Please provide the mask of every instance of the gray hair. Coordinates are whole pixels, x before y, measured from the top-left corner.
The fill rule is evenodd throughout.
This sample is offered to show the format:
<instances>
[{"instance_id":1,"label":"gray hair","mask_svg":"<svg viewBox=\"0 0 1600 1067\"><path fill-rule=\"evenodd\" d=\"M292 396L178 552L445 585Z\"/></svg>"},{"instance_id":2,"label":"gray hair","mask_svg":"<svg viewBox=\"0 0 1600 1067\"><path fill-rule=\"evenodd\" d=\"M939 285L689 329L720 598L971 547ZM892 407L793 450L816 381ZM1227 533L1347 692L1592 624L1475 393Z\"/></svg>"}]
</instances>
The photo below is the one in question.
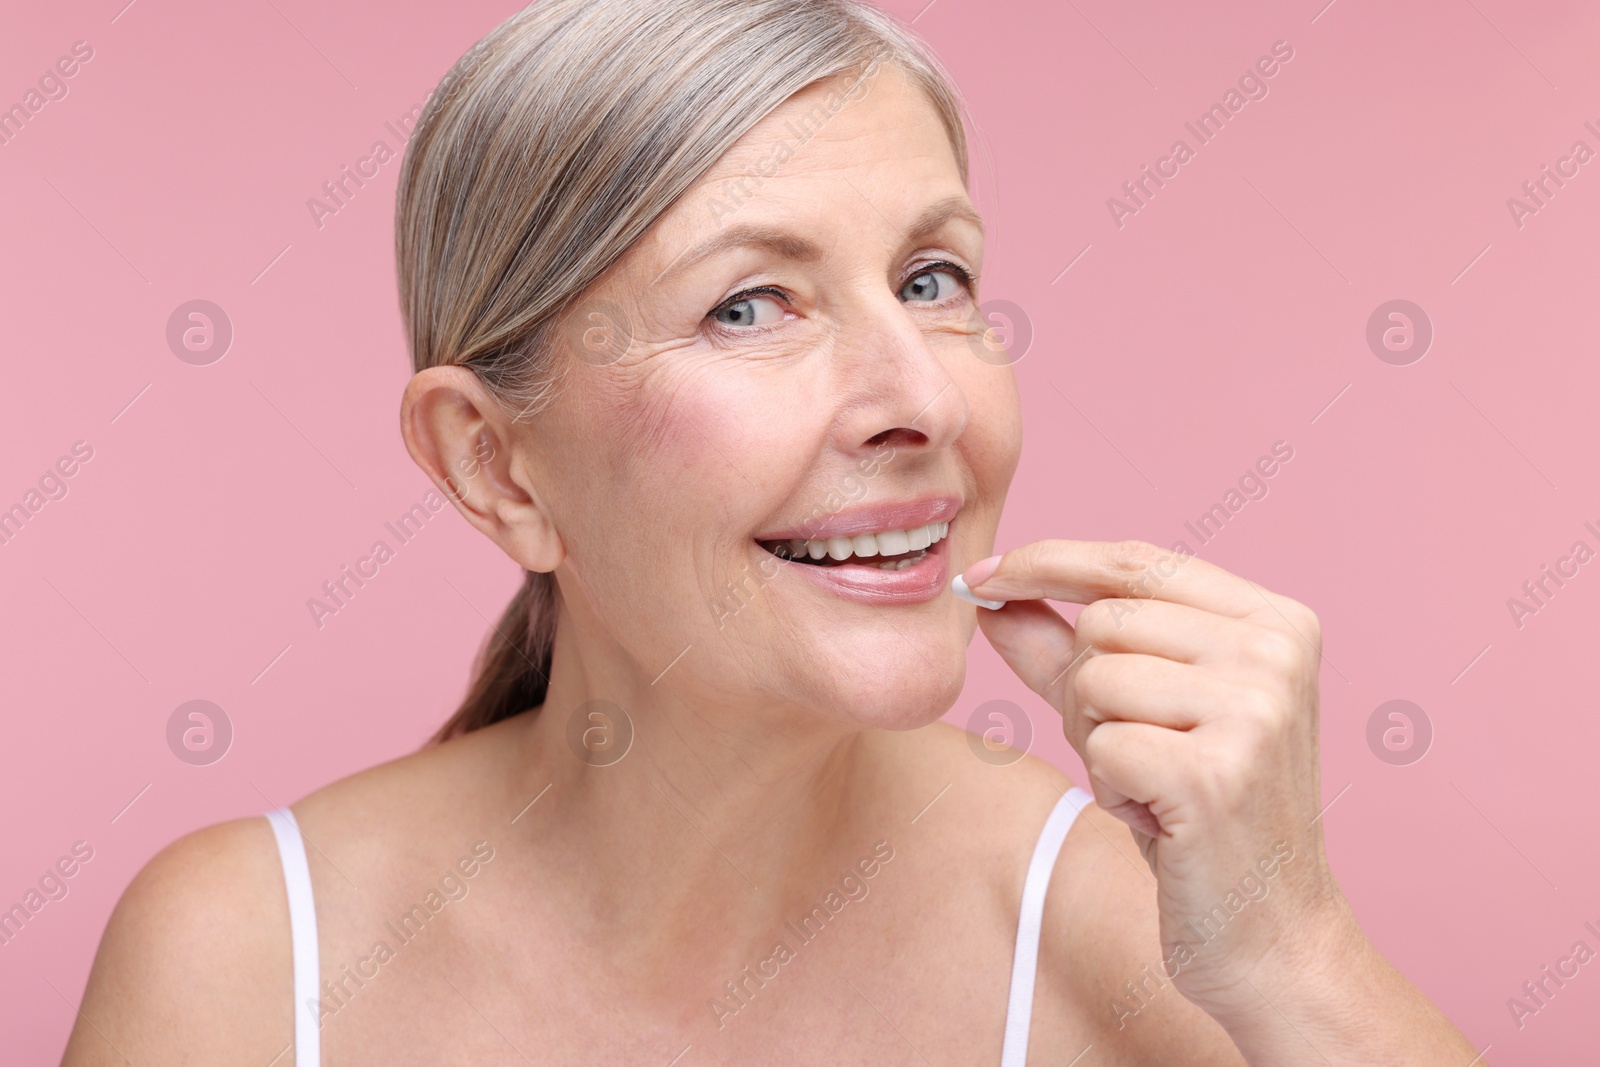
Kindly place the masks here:
<instances>
[{"instance_id":1,"label":"gray hair","mask_svg":"<svg viewBox=\"0 0 1600 1067\"><path fill-rule=\"evenodd\" d=\"M539 0L502 23L459 59L427 101L407 147L398 182L395 245L402 313L415 371L452 364L471 368L494 396L524 419L550 403L564 364L558 333L577 301L736 141L785 100L814 83L838 76L865 78L887 62L905 72L929 97L945 126L964 181L968 168L962 104L947 74L927 46L888 15L858 0ZM478 729L544 702L558 605L553 575L531 571L477 657L474 680L462 705L430 742Z\"/></svg>"}]
</instances>

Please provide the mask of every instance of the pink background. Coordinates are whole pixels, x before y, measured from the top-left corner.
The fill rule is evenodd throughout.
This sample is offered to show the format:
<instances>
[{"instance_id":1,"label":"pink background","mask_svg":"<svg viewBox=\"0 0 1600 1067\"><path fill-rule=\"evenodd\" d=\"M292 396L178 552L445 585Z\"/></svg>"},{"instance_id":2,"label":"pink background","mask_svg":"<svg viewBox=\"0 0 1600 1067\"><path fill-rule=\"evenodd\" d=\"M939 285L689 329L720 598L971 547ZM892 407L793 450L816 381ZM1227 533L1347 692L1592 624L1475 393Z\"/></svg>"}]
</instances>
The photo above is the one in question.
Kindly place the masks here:
<instances>
[{"instance_id":1,"label":"pink background","mask_svg":"<svg viewBox=\"0 0 1600 1067\"><path fill-rule=\"evenodd\" d=\"M1335 867L1370 936L1499 1065L1578 1062L1600 1007L1600 962L1587 967L1519 1030L1505 1002L1600 922L1600 860L1593 849L1600 563L1589 563L1519 629L1506 602L1580 539L1600 550L1600 475L1595 471L1594 234L1600 222L1600 163L1590 163L1519 229L1505 202L1600 122L1600 10L1574 2L1238 2L1225 17L1192 6L895 0L951 67L993 161L975 149L975 193L991 227L984 293L1025 308L1035 336L1019 366L1028 439L999 547L1044 537L1182 539L1212 561L1314 606L1326 628L1322 746L1327 838ZM81 838L95 856L0 954L0 1046L14 1064L57 1061L108 913L137 868L189 829L263 810L417 746L460 698L471 653L515 586L515 567L452 512L440 515L319 632L304 603L430 488L402 449L395 416L408 371L392 277L393 162L319 229L305 202L413 109L454 59L517 4L106 2L21 7L0 36L0 106L16 102L79 39L95 54L0 152L7 388L0 394L0 508L16 502L80 439L94 455L0 553L5 682L0 905L9 906ZM1106 201L1177 138L1279 39L1295 54L1225 129L1119 229ZM1037 753L1081 775L1051 713L976 638L958 723L985 700L1013 699L1034 719ZM204 367L179 361L164 337L173 309L197 297L220 304L236 331L225 358ZM1405 367L1379 361L1365 340L1368 315L1397 297L1419 303L1436 330L1425 357ZM167 718L191 698L219 703L236 732L225 759L191 767L167 748ZM1391 698L1417 702L1435 731L1425 759L1396 767L1368 749L1367 718ZM1208 546L1184 530L1280 439L1295 453Z\"/></svg>"}]
</instances>

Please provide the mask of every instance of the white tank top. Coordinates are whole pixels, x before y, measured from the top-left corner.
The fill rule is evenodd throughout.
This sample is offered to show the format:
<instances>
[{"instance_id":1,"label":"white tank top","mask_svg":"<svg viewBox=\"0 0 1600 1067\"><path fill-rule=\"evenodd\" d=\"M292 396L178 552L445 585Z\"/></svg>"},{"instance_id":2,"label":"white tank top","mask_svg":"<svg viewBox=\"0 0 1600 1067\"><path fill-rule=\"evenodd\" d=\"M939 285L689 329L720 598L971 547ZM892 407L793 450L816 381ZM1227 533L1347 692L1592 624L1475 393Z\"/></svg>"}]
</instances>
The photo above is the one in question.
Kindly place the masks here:
<instances>
[{"instance_id":1,"label":"white tank top","mask_svg":"<svg viewBox=\"0 0 1600 1067\"><path fill-rule=\"evenodd\" d=\"M1076 816L1094 797L1076 785L1063 794L1047 818L1033 852L1024 883L1010 985L1001 1067L1025 1067L1045 896L1059 851ZM295 1067L320 1067L319 998L319 957L314 901L304 843L292 811L285 806L265 813L274 831L283 868L288 899L291 932L295 1015Z\"/></svg>"}]
</instances>

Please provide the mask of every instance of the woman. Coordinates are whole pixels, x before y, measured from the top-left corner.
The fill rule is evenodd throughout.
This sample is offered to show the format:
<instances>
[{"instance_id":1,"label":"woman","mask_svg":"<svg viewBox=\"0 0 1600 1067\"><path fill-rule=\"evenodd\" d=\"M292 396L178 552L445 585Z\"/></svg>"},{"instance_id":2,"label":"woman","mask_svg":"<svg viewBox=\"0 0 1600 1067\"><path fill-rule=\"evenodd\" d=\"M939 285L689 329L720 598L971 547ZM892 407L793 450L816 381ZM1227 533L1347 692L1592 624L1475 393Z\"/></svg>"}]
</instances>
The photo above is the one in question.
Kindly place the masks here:
<instances>
[{"instance_id":1,"label":"woman","mask_svg":"<svg viewBox=\"0 0 1600 1067\"><path fill-rule=\"evenodd\" d=\"M210 827L178 840L139 873L111 918L64 1063L366 1063L1436 1063L1466 1066L1476 1052L1365 940L1328 869L1321 844L1317 763L1318 624L1309 609L1206 563L1135 542L1044 541L990 555L1022 440L1015 378L976 314L984 230L968 199L962 113L937 64L900 27L854 0L545 0L516 15L463 57L424 109L404 163L397 205L398 276L416 371L401 402L407 449L464 516L526 570L525 584L492 634L466 702L424 750L325 787L285 810ZM1063 719L1098 802L1042 761L975 759L966 734L937 722L959 696L974 626ZM1044 600L1086 603L1074 630ZM985 608L950 595L958 574Z\"/></svg>"}]
</instances>

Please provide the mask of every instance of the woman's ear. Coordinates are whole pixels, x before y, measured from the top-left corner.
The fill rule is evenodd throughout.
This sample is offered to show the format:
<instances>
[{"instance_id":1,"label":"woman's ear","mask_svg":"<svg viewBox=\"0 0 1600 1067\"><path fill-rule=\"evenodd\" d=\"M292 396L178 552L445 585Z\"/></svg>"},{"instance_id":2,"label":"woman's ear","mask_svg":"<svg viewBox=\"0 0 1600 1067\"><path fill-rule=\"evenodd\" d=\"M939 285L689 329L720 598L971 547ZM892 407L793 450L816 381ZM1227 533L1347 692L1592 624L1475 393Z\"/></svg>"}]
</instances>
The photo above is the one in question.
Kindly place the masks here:
<instances>
[{"instance_id":1,"label":"woman's ear","mask_svg":"<svg viewBox=\"0 0 1600 1067\"><path fill-rule=\"evenodd\" d=\"M505 411L472 370L460 366L438 366L415 373L403 393L400 417L402 438L411 457L468 520L528 571L552 572L565 556L561 540L532 483L527 465L518 461L512 450L511 422Z\"/></svg>"}]
</instances>

